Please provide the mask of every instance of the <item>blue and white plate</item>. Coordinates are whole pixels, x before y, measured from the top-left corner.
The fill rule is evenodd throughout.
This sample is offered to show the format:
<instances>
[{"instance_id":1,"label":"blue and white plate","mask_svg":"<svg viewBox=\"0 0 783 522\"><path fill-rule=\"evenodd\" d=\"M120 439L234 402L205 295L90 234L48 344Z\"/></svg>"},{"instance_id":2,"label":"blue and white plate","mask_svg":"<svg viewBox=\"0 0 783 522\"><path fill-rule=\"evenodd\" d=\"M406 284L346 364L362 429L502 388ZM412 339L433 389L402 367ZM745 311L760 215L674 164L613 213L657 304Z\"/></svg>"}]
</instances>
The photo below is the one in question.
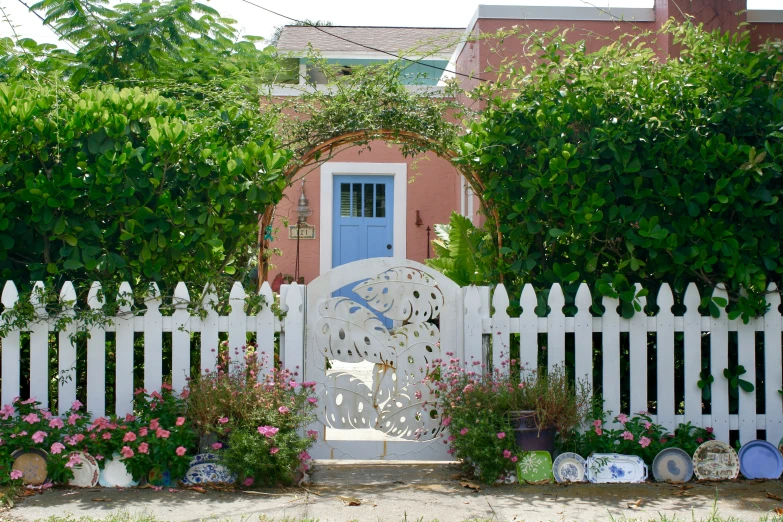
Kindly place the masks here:
<instances>
[{"instance_id":1,"label":"blue and white plate","mask_svg":"<svg viewBox=\"0 0 783 522\"><path fill-rule=\"evenodd\" d=\"M571 482L584 482L586 474L585 460L578 454L570 452L566 452L559 455L555 460L553 464L553 474L555 479L558 483Z\"/></svg>"},{"instance_id":2,"label":"blue and white plate","mask_svg":"<svg viewBox=\"0 0 783 522\"><path fill-rule=\"evenodd\" d=\"M693 475L693 464L690 454L679 448L667 448L658 453L653 462L652 467L652 472L656 481L661 482L686 482L690 481Z\"/></svg>"},{"instance_id":3,"label":"blue and white plate","mask_svg":"<svg viewBox=\"0 0 783 522\"><path fill-rule=\"evenodd\" d=\"M641 458L637 456L616 454L591 454L586 461L587 473L586 472L587 480L593 483L630 483L643 482L646 480L648 473L647 467Z\"/></svg>"},{"instance_id":4,"label":"blue and white plate","mask_svg":"<svg viewBox=\"0 0 783 522\"><path fill-rule=\"evenodd\" d=\"M220 459L220 455L213 453L204 453L198 454L190 461L190 466L194 466L198 464L206 463L211 462L218 462Z\"/></svg>"},{"instance_id":5,"label":"blue and white plate","mask_svg":"<svg viewBox=\"0 0 783 522\"><path fill-rule=\"evenodd\" d=\"M779 479L783 470L783 457L777 448L772 444L763 440L754 440L743 445L739 452L740 471L745 478L750 479Z\"/></svg>"},{"instance_id":6,"label":"blue and white plate","mask_svg":"<svg viewBox=\"0 0 783 522\"><path fill-rule=\"evenodd\" d=\"M231 484L236 481L236 475L230 472L226 466L213 462L203 462L205 463L196 464L190 467L182 480L183 483L190 486L213 483L226 483Z\"/></svg>"}]
</instances>

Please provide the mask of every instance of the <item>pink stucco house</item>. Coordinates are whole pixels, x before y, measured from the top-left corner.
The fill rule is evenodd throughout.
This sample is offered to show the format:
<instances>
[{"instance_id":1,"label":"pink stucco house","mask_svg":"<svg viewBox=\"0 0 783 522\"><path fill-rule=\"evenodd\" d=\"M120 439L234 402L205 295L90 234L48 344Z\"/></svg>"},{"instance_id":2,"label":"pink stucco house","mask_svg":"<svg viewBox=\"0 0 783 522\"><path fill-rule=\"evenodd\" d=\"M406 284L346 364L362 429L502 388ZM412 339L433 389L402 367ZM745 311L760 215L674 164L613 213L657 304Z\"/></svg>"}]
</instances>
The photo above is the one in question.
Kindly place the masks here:
<instances>
[{"instance_id":1,"label":"pink stucco house","mask_svg":"<svg viewBox=\"0 0 783 522\"><path fill-rule=\"evenodd\" d=\"M312 214L307 220L312 237L299 239L299 275L307 282L336 266L367 257L391 256L423 262L431 255L429 240L434 238L433 225L447 222L451 212L455 211L479 221L479 202L458 172L445 160L431 154L405 159L396 146L379 142L372 144L370 151L347 150L308 174L304 189ZM514 26L540 30L571 28L570 39L585 39L589 50L596 50L617 34L656 31L671 17L682 19L684 15L667 0L656 0L649 8L602 9L593 7L527 7L480 5L465 28L351 27L325 27L321 30L311 27L285 26L278 42L278 51L304 57L310 44L325 58L349 73L351 66L392 59L387 53L395 54L412 48L422 41L442 41L456 35L451 46L444 48L407 70L420 86L435 89L454 72L492 77L486 66L497 66L504 57L521 55L523 51L518 39L507 39L499 53L491 41L471 42L467 37ZM783 37L783 11L746 11L746 0L689 0L684 2L688 13L708 28L734 29L742 22L748 21L754 43ZM285 199L276 207L274 225L279 232L270 247L281 249L282 255L271 258L270 281L282 274L293 275L297 267L297 242L281 224L284 218L294 225L297 220L296 208L303 187L298 183L286 190ZM299 65L299 82L319 89L323 80L301 57ZM656 35L650 43L664 57L676 51L672 42ZM295 96L300 90L280 85L275 91L276 96ZM477 81L459 76L465 87L472 87Z\"/></svg>"}]
</instances>

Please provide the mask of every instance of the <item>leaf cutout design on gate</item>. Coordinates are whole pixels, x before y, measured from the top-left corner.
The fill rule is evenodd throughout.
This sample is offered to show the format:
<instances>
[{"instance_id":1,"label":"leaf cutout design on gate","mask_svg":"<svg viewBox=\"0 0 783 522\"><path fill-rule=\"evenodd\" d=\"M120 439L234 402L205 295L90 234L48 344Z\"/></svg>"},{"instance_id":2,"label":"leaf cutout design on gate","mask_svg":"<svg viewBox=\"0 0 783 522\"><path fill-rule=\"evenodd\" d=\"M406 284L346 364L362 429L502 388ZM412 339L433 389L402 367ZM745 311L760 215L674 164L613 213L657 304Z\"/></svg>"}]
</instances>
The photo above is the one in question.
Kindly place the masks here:
<instances>
[{"instance_id":1,"label":"leaf cutout design on gate","mask_svg":"<svg viewBox=\"0 0 783 522\"><path fill-rule=\"evenodd\" d=\"M393 436L411 440L429 440L435 438L445 429L442 425L441 413L437 407L437 398L433 390L423 382L407 387L393 396L391 400L386 403L378 417L376 429Z\"/></svg>"},{"instance_id":2,"label":"leaf cutout design on gate","mask_svg":"<svg viewBox=\"0 0 783 522\"><path fill-rule=\"evenodd\" d=\"M348 373L337 373L328 376L322 401L325 413L325 417L327 426L338 429L359 428L372 428L377 424L378 414L377 408L373 403L371 389L360 379Z\"/></svg>"},{"instance_id":3,"label":"leaf cutout design on gate","mask_svg":"<svg viewBox=\"0 0 783 522\"><path fill-rule=\"evenodd\" d=\"M371 310L345 297L326 298L318 306L319 317L314 328L316 353L329 359L350 363L373 362L372 383L366 383L350 373L341 372L328 375L322 400L327 426L338 429L373 428L392 436L410 440L428 440L437 437L442 431L440 414L437 409L437 398L424 380L435 366L435 359L440 357L440 329L428 321L439 316L444 303L443 294L431 276L417 269L400 267L390 269L376 277L356 285L353 290L367 301L370 306L389 319L406 322L391 333Z\"/></svg>"},{"instance_id":4,"label":"leaf cutout design on gate","mask_svg":"<svg viewBox=\"0 0 783 522\"><path fill-rule=\"evenodd\" d=\"M345 297L325 299L318 307L320 316L315 328L316 345L328 358L350 363L357 363L364 360L374 363L396 367L396 354L390 342L391 336L384 324L367 308Z\"/></svg>"},{"instance_id":5,"label":"leaf cutout design on gate","mask_svg":"<svg viewBox=\"0 0 783 522\"><path fill-rule=\"evenodd\" d=\"M432 277L417 269L405 267L398 267L387 270L375 278L364 281L354 287L353 291L367 301L369 306L390 319L418 323L437 318L444 304L443 294Z\"/></svg>"}]
</instances>

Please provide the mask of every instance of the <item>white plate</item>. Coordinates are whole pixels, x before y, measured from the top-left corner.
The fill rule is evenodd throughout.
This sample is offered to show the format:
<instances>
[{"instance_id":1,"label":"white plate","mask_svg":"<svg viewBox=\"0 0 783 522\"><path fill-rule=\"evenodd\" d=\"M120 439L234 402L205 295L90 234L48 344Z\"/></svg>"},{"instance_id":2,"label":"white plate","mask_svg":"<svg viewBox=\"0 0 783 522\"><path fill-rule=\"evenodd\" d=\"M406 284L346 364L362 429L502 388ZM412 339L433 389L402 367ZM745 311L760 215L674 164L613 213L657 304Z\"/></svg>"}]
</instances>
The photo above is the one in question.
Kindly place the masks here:
<instances>
[{"instance_id":1,"label":"white plate","mask_svg":"<svg viewBox=\"0 0 783 522\"><path fill-rule=\"evenodd\" d=\"M68 481L68 485L76 487L94 487L99 483L100 470L97 462L95 458L88 454L83 452L75 452L70 455L79 455L82 464L72 466L74 477Z\"/></svg>"},{"instance_id":2,"label":"white plate","mask_svg":"<svg viewBox=\"0 0 783 522\"><path fill-rule=\"evenodd\" d=\"M584 482L586 473L585 460L578 454L570 452L566 452L559 455L555 460L553 464L553 474L555 479L558 483L571 482Z\"/></svg>"},{"instance_id":3,"label":"white plate","mask_svg":"<svg viewBox=\"0 0 783 522\"><path fill-rule=\"evenodd\" d=\"M648 473L647 467L641 458L637 456L614 454L593 454L586 460L587 474L587 480L593 483L630 483L643 482L646 480Z\"/></svg>"},{"instance_id":4,"label":"white plate","mask_svg":"<svg viewBox=\"0 0 783 522\"><path fill-rule=\"evenodd\" d=\"M132 476L128 471L124 463L120 459L120 455L115 453L112 458L105 463L104 468L100 474L99 484L104 487L129 487L138 485L138 481L134 481Z\"/></svg>"}]
</instances>

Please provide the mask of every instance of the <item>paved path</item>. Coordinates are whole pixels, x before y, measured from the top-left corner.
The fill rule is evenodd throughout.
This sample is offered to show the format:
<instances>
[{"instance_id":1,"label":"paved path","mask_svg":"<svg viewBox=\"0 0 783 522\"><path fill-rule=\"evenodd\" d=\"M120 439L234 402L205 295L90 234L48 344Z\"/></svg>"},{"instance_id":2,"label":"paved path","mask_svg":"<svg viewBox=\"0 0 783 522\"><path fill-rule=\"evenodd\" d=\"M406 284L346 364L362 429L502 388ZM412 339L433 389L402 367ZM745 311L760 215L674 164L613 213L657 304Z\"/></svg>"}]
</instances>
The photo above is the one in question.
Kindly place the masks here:
<instances>
[{"instance_id":1,"label":"paved path","mask_svg":"<svg viewBox=\"0 0 783 522\"><path fill-rule=\"evenodd\" d=\"M314 472L313 483L306 489L264 490L261 495L210 490L205 494L190 491L156 492L150 489L112 490L84 490L60 488L21 500L15 508L0 518L30 521L45 519L53 515L100 518L118 510L151 515L162 521L233 520L257 521L261 518L310 517L324 521L423 521L458 522L471 519L510 521L546 521L642 519L660 518L660 514L676 515L683 520L703 520L711 513L716 496L720 516L756 522L764 514L774 515L774 508L783 507L783 502L767 497L767 493L783 498L783 481L711 484L690 484L690 489L664 484L619 485L525 486L513 485L481 488L478 493L463 487L454 466L441 464L383 465L320 463ZM359 499L360 505L349 507L341 497ZM628 507L641 499L638 507Z\"/></svg>"}]
</instances>

